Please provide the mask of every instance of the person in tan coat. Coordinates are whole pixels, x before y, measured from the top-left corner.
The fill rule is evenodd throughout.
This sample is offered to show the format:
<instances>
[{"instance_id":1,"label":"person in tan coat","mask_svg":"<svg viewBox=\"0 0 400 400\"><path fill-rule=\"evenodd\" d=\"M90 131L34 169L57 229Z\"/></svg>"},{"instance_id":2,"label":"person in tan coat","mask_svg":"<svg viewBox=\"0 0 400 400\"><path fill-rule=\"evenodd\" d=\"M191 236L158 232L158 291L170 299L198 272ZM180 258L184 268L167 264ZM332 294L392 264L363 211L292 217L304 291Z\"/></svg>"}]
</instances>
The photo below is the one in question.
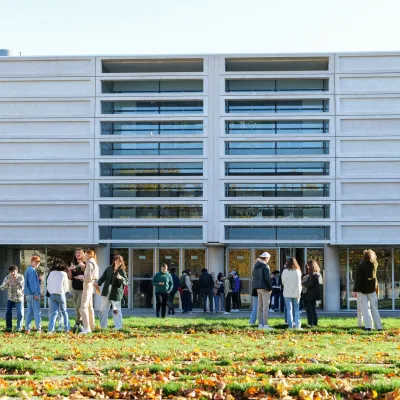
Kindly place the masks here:
<instances>
[{"instance_id":1,"label":"person in tan coat","mask_svg":"<svg viewBox=\"0 0 400 400\"><path fill-rule=\"evenodd\" d=\"M95 326L95 318L93 306L93 296L95 288L94 284L98 280L99 276L99 268L96 261L96 253L92 250L89 249L85 251L86 267L84 273L84 275L80 275L78 279L83 280L83 289L80 312L81 315L83 328L80 334L85 334L90 333L94 330Z\"/></svg>"}]
</instances>

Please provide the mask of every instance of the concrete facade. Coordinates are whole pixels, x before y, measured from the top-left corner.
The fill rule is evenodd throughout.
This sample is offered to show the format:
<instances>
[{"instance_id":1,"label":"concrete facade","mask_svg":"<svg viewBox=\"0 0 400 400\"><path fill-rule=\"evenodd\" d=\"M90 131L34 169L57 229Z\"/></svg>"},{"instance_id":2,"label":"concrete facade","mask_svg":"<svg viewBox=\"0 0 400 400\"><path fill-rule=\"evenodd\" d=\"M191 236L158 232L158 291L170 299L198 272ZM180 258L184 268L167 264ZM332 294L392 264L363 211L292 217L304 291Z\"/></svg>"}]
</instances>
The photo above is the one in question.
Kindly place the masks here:
<instances>
[{"instance_id":1,"label":"concrete facade","mask_svg":"<svg viewBox=\"0 0 400 400\"><path fill-rule=\"evenodd\" d=\"M258 249L316 248L325 254L324 280L333 290L325 293L325 308L330 311L339 310L339 250L357 246L393 247L391 287L393 305L395 309L395 289L400 277L396 256L400 242L400 53L339 53L335 54L226 55L119 57L0 57L0 247L17 249L72 245L99 247L104 265L109 254L101 248L129 248L130 277L135 279L134 248L202 248L207 254L205 265L216 272L232 268L229 248L251 248L251 265ZM128 184L169 185L189 184L202 186L201 196L158 196L132 195ZM130 207L160 206L159 215L174 204L185 212L187 206L199 206L203 211L197 216L181 214L154 217L156 211L125 210ZM317 184L326 184L325 195L291 194L287 187L300 184L312 189ZM227 196L228 184L245 185L256 194ZM197 123L203 126L197 132L171 127L176 122ZM274 185L277 195L263 194L253 185ZM147 129L139 133L137 126L158 122L158 134ZM317 206L326 211L324 215L302 210L301 206ZM284 253L277 251L276 269L282 266ZM105 196L100 187L108 184L113 196ZM302 127L309 123L318 125L318 121L325 126L317 129ZM126 194L119 196L113 192L117 183ZM160 123L173 130L167 134L161 132ZM257 171L254 165L266 163L265 169ZM183 268L186 259L182 252L179 267ZM177 175L181 163L187 170ZM155 254L154 269L161 260ZM265 126L254 129L253 121ZM130 306L134 304L134 294L130 294ZM192 173L200 165L202 173ZM234 131L240 123L243 132ZM148 150L155 142L158 149ZM144 230L133 234L132 228ZM291 131L284 124L295 126ZM243 143L253 143L247 149Z\"/></svg>"}]
</instances>

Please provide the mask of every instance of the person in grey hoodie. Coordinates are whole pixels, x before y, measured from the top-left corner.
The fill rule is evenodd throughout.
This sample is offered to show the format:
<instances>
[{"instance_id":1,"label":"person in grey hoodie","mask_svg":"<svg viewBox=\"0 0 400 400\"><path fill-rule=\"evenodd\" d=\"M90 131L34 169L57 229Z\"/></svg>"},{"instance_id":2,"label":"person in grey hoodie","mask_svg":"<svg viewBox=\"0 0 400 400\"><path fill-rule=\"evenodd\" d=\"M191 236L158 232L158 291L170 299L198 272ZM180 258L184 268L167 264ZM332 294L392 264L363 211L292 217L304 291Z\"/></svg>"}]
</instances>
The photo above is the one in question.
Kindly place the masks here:
<instances>
[{"instance_id":1,"label":"person in grey hoodie","mask_svg":"<svg viewBox=\"0 0 400 400\"><path fill-rule=\"evenodd\" d=\"M267 252L263 252L257 260L252 273L252 288L257 290L258 298L258 302L257 317L259 324L259 329L273 329L268 324L268 315L270 298L272 290L272 286L270 276L270 269L268 265L268 262L270 258L270 254Z\"/></svg>"}]
</instances>

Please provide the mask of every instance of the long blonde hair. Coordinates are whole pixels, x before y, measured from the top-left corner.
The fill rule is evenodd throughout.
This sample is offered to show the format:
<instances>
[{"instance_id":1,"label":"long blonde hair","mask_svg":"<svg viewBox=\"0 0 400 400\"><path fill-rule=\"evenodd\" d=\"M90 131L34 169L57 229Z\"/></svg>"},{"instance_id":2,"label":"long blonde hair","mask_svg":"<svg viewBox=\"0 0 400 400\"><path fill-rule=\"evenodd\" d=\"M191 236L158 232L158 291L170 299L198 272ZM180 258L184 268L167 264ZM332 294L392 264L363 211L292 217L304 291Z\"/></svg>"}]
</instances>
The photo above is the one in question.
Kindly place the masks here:
<instances>
[{"instance_id":1,"label":"long blonde hair","mask_svg":"<svg viewBox=\"0 0 400 400\"><path fill-rule=\"evenodd\" d=\"M86 249L88 250L85 250L85 254L86 254L89 256L86 258L90 259L88 258L92 258L97 261L96 255L94 251L90 249Z\"/></svg>"},{"instance_id":2,"label":"long blonde hair","mask_svg":"<svg viewBox=\"0 0 400 400\"><path fill-rule=\"evenodd\" d=\"M363 251L363 260L367 262L369 262L368 261L372 263L374 267L373 270L373 274L371 278L368 278L369 280L376 279L377 268L378 266L377 256L375 252L371 249L369 249Z\"/></svg>"}]
</instances>

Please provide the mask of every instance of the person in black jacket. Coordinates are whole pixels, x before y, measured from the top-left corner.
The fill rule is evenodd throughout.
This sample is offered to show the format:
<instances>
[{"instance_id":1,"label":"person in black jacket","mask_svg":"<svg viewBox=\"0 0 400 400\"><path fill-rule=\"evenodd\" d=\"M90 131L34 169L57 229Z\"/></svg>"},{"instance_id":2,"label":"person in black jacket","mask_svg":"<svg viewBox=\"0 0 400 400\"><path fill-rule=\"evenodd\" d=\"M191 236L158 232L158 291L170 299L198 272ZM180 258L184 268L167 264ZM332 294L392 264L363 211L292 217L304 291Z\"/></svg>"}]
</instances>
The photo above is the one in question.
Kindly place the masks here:
<instances>
[{"instance_id":1,"label":"person in black jacket","mask_svg":"<svg viewBox=\"0 0 400 400\"><path fill-rule=\"evenodd\" d=\"M257 317L259 324L259 329L273 329L268 324L268 314L270 298L272 290L272 286L270 278L270 269L268 265L268 262L270 258L270 254L267 252L263 252L257 260L253 270L252 277L252 288L257 290L258 298L258 302Z\"/></svg>"},{"instance_id":2,"label":"person in black jacket","mask_svg":"<svg viewBox=\"0 0 400 400\"><path fill-rule=\"evenodd\" d=\"M199 278L199 288L203 298L203 310L205 314L207 310L207 297L209 300L209 307L211 314L213 311L213 295L214 281L212 277L208 272L206 268L204 268L203 270L202 268L202 273Z\"/></svg>"},{"instance_id":3,"label":"person in black jacket","mask_svg":"<svg viewBox=\"0 0 400 400\"><path fill-rule=\"evenodd\" d=\"M353 291L353 295L355 298L360 297L361 307L365 325L365 330L371 331L372 327L372 318L377 330L382 330L382 326L378 308L378 299L377 294L378 284L376 276L378 264L376 254L373 250L369 249L370 250L364 250L362 259L357 269Z\"/></svg>"},{"instance_id":4,"label":"person in black jacket","mask_svg":"<svg viewBox=\"0 0 400 400\"><path fill-rule=\"evenodd\" d=\"M306 265L307 273L308 277L305 283L305 290L304 298L306 306L306 309L308 324L310 327L318 325L318 318L316 310L316 301L321 299L320 284L320 268L318 264L313 260L309 260Z\"/></svg>"},{"instance_id":5,"label":"person in black jacket","mask_svg":"<svg viewBox=\"0 0 400 400\"><path fill-rule=\"evenodd\" d=\"M168 297L168 314L172 314L173 315L175 314L174 299L180 285L180 281L175 272L176 272L176 268L172 267L171 269L170 267L170 274L172 278L173 282L173 288Z\"/></svg>"}]
</instances>

